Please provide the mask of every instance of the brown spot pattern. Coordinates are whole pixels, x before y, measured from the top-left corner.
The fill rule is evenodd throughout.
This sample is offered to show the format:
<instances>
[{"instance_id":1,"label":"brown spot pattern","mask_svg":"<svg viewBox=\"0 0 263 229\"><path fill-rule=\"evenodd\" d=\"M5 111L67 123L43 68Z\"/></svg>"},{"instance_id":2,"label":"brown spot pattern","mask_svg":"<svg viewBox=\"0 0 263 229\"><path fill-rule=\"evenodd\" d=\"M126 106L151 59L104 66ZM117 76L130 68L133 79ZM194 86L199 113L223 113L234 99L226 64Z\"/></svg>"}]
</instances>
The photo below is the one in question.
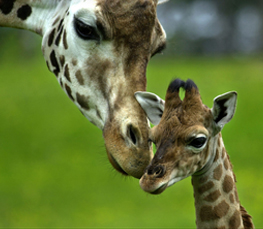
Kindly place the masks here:
<instances>
[{"instance_id":1,"label":"brown spot pattern","mask_svg":"<svg viewBox=\"0 0 263 229\"><path fill-rule=\"evenodd\" d=\"M221 134L219 134L218 143L217 147L218 146L219 149L221 146Z\"/></svg>"},{"instance_id":2,"label":"brown spot pattern","mask_svg":"<svg viewBox=\"0 0 263 229\"><path fill-rule=\"evenodd\" d=\"M213 174L214 179L218 180L218 182L221 178L223 170L222 172L222 165L221 164L219 165L218 166L214 171Z\"/></svg>"},{"instance_id":3,"label":"brown spot pattern","mask_svg":"<svg viewBox=\"0 0 263 229\"><path fill-rule=\"evenodd\" d=\"M215 163L219 158L219 148L216 149L216 154L214 160Z\"/></svg>"},{"instance_id":4,"label":"brown spot pattern","mask_svg":"<svg viewBox=\"0 0 263 229\"><path fill-rule=\"evenodd\" d=\"M75 66L77 65L77 60L76 59L72 59L72 65Z\"/></svg>"},{"instance_id":5,"label":"brown spot pattern","mask_svg":"<svg viewBox=\"0 0 263 229\"><path fill-rule=\"evenodd\" d=\"M231 203L234 203L234 195L231 193L229 197Z\"/></svg>"},{"instance_id":6,"label":"brown spot pattern","mask_svg":"<svg viewBox=\"0 0 263 229\"><path fill-rule=\"evenodd\" d=\"M65 66L64 75L69 82L71 82L69 70L68 64Z\"/></svg>"},{"instance_id":7,"label":"brown spot pattern","mask_svg":"<svg viewBox=\"0 0 263 229\"><path fill-rule=\"evenodd\" d=\"M63 89L63 83L61 78L60 77L59 82L60 84Z\"/></svg>"},{"instance_id":8,"label":"brown spot pattern","mask_svg":"<svg viewBox=\"0 0 263 229\"><path fill-rule=\"evenodd\" d=\"M30 7L28 4L26 4L22 6L18 9L17 13L17 17L21 19L21 20L25 20L31 15L32 11L31 5Z\"/></svg>"},{"instance_id":9,"label":"brown spot pattern","mask_svg":"<svg viewBox=\"0 0 263 229\"><path fill-rule=\"evenodd\" d=\"M199 180L200 185L201 184L204 183L208 180L208 176L204 176L206 177L201 177Z\"/></svg>"},{"instance_id":10,"label":"brown spot pattern","mask_svg":"<svg viewBox=\"0 0 263 229\"><path fill-rule=\"evenodd\" d=\"M100 112L96 107L96 114L99 119L102 120L102 117Z\"/></svg>"},{"instance_id":11,"label":"brown spot pattern","mask_svg":"<svg viewBox=\"0 0 263 229\"><path fill-rule=\"evenodd\" d=\"M55 43L58 47L59 45L61 40L61 36L63 31L64 26L62 25L61 29L60 29L56 38Z\"/></svg>"},{"instance_id":12,"label":"brown spot pattern","mask_svg":"<svg viewBox=\"0 0 263 229\"><path fill-rule=\"evenodd\" d=\"M225 201L224 199L222 202L217 205L213 208L212 206L203 206L200 210L200 219L203 221L209 221L219 219L226 215L227 214L230 207Z\"/></svg>"},{"instance_id":13,"label":"brown spot pattern","mask_svg":"<svg viewBox=\"0 0 263 229\"><path fill-rule=\"evenodd\" d=\"M58 22L60 19L59 15L54 21L52 25L53 26L58 23Z\"/></svg>"},{"instance_id":14,"label":"brown spot pattern","mask_svg":"<svg viewBox=\"0 0 263 229\"><path fill-rule=\"evenodd\" d=\"M57 77L60 71L60 69L56 56L55 51L53 50L50 55L50 60L52 65L55 69L54 68L53 72Z\"/></svg>"},{"instance_id":15,"label":"brown spot pattern","mask_svg":"<svg viewBox=\"0 0 263 229\"><path fill-rule=\"evenodd\" d=\"M66 84L65 83L65 88L68 95L70 99L74 101L74 97L73 99L71 88Z\"/></svg>"},{"instance_id":16,"label":"brown spot pattern","mask_svg":"<svg viewBox=\"0 0 263 229\"><path fill-rule=\"evenodd\" d=\"M82 74L80 70L77 70L75 74L76 77L80 85L84 85L84 79Z\"/></svg>"},{"instance_id":17,"label":"brown spot pattern","mask_svg":"<svg viewBox=\"0 0 263 229\"><path fill-rule=\"evenodd\" d=\"M229 168L229 162L227 158L225 158L224 163L224 167L227 171Z\"/></svg>"},{"instance_id":18,"label":"brown spot pattern","mask_svg":"<svg viewBox=\"0 0 263 229\"><path fill-rule=\"evenodd\" d=\"M223 190L225 193L229 193L233 188L234 187L234 183L232 177L231 177L228 175L226 175L223 182Z\"/></svg>"},{"instance_id":19,"label":"brown spot pattern","mask_svg":"<svg viewBox=\"0 0 263 229\"><path fill-rule=\"evenodd\" d=\"M61 66L63 69L65 62L65 56L63 54L62 57L61 55L59 59L60 61Z\"/></svg>"},{"instance_id":20,"label":"brown spot pattern","mask_svg":"<svg viewBox=\"0 0 263 229\"><path fill-rule=\"evenodd\" d=\"M92 81L93 80L97 84L100 89L100 90L102 93L104 98L107 98L107 86L106 80L108 71L112 66L112 62L109 60L108 59L102 60L99 56L95 55L94 55L93 59L88 60L87 63L87 75L89 75Z\"/></svg>"},{"instance_id":21,"label":"brown spot pattern","mask_svg":"<svg viewBox=\"0 0 263 229\"><path fill-rule=\"evenodd\" d=\"M53 43L56 29L53 29L50 34L48 40L48 46L50 47Z\"/></svg>"},{"instance_id":22,"label":"brown spot pattern","mask_svg":"<svg viewBox=\"0 0 263 229\"><path fill-rule=\"evenodd\" d=\"M58 30L59 32L63 24L64 20L64 18L62 19L61 20L58 27Z\"/></svg>"},{"instance_id":23,"label":"brown spot pattern","mask_svg":"<svg viewBox=\"0 0 263 229\"><path fill-rule=\"evenodd\" d=\"M209 190L213 187L214 187L214 183L211 181L198 188L199 195L200 194L201 194Z\"/></svg>"},{"instance_id":24,"label":"brown spot pattern","mask_svg":"<svg viewBox=\"0 0 263 229\"><path fill-rule=\"evenodd\" d=\"M226 152L225 148L223 148L222 151L222 159L224 159Z\"/></svg>"},{"instance_id":25,"label":"brown spot pattern","mask_svg":"<svg viewBox=\"0 0 263 229\"><path fill-rule=\"evenodd\" d=\"M80 95L78 92L76 95L78 104L84 109L87 110L91 109L90 108L88 104L88 97L84 96L85 95Z\"/></svg>"},{"instance_id":26,"label":"brown spot pattern","mask_svg":"<svg viewBox=\"0 0 263 229\"><path fill-rule=\"evenodd\" d=\"M15 0L1 0L0 3L0 10L1 10L3 14L8 15L10 13L11 13L12 10L14 5Z\"/></svg>"},{"instance_id":27,"label":"brown spot pattern","mask_svg":"<svg viewBox=\"0 0 263 229\"><path fill-rule=\"evenodd\" d=\"M207 196L203 199L206 200L208 202L215 202L221 195L220 191L218 190L215 191L211 193Z\"/></svg>"},{"instance_id":28,"label":"brown spot pattern","mask_svg":"<svg viewBox=\"0 0 263 229\"><path fill-rule=\"evenodd\" d=\"M65 31L64 29L63 38L63 44L65 49L67 50L68 48L67 35L66 29Z\"/></svg>"},{"instance_id":29,"label":"brown spot pattern","mask_svg":"<svg viewBox=\"0 0 263 229\"><path fill-rule=\"evenodd\" d=\"M241 216L240 212L236 210L234 214L232 216L229 221L229 228L238 228L241 224Z\"/></svg>"}]
</instances>

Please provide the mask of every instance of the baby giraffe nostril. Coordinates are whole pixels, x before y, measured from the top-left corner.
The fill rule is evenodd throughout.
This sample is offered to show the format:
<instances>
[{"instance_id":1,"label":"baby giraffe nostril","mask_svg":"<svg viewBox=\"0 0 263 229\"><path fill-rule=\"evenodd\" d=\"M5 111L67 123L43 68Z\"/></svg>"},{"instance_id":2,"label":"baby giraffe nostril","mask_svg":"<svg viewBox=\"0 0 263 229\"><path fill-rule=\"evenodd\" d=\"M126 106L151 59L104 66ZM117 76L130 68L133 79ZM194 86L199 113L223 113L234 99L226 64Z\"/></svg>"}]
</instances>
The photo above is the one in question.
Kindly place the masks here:
<instances>
[{"instance_id":1,"label":"baby giraffe nostril","mask_svg":"<svg viewBox=\"0 0 263 229\"><path fill-rule=\"evenodd\" d=\"M158 178L159 178L163 177L165 173L165 169L164 166L160 165L159 165L155 167L151 167L147 170L147 174L149 175L153 175Z\"/></svg>"},{"instance_id":2,"label":"baby giraffe nostril","mask_svg":"<svg viewBox=\"0 0 263 229\"><path fill-rule=\"evenodd\" d=\"M160 166L157 171L154 173L158 176L161 175L163 172L163 170Z\"/></svg>"},{"instance_id":3,"label":"baby giraffe nostril","mask_svg":"<svg viewBox=\"0 0 263 229\"><path fill-rule=\"evenodd\" d=\"M155 172L155 176L158 178L160 178L164 176L165 172L165 168L164 167L160 165L160 166L157 167Z\"/></svg>"}]
</instances>

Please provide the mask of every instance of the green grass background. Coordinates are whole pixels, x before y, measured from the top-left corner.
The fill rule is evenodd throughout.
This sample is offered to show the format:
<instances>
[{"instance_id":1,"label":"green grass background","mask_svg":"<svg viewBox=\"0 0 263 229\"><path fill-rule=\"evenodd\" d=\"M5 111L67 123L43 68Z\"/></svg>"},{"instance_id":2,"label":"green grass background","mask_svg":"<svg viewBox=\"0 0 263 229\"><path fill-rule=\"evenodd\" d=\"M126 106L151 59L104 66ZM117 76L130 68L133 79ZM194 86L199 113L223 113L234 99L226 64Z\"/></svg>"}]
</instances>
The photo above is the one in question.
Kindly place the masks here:
<instances>
[{"instance_id":1,"label":"green grass background","mask_svg":"<svg viewBox=\"0 0 263 229\"><path fill-rule=\"evenodd\" d=\"M101 131L87 121L60 88L54 75L48 72L39 47L39 52L36 57L32 58L17 54L11 50L2 50L0 64L0 227L53 227L120 228L195 228L195 216L193 192L190 177L168 188L162 195L154 196L144 193L140 188L137 180L133 178L125 178L114 171L108 162L105 150ZM210 107L215 96L231 90L236 90L238 94L238 104L236 113L232 121L226 125L223 131L223 135L226 147L230 155L238 181L237 186L241 202L253 217L256 228L263 228L263 184L262 171L263 157L262 153L263 123L263 57L178 57L168 58L161 56L152 60L147 70L148 86L148 91L154 92L163 97L171 79L178 77L185 79L192 78L199 87L204 103Z\"/></svg>"}]
</instances>

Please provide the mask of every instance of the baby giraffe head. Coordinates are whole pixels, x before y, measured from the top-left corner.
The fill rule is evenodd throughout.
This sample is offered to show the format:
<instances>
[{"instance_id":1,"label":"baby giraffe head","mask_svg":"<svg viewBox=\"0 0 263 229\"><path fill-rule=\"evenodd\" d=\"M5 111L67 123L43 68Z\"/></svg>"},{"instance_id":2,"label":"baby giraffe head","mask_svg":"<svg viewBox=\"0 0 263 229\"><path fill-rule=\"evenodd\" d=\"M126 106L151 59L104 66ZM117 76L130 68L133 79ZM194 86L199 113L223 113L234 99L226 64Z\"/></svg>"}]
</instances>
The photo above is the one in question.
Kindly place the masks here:
<instances>
[{"instance_id":1,"label":"baby giraffe head","mask_svg":"<svg viewBox=\"0 0 263 229\"><path fill-rule=\"evenodd\" d=\"M169 86L166 95L165 102L156 95L148 92L136 92L135 96L137 100L146 113L149 119L155 126L150 131L150 140L157 146L157 151L153 159L140 180L140 185L143 190L152 194L158 194L164 191L168 187L181 180L189 176L202 173L210 167L216 152L217 137L224 125L231 120L235 112L237 92L229 92L219 96L214 99L214 107L210 109L202 103L198 88L193 81L189 80L185 82L179 79L175 79ZM183 100L180 99L179 94L180 87L185 90L185 96Z\"/></svg>"}]
</instances>

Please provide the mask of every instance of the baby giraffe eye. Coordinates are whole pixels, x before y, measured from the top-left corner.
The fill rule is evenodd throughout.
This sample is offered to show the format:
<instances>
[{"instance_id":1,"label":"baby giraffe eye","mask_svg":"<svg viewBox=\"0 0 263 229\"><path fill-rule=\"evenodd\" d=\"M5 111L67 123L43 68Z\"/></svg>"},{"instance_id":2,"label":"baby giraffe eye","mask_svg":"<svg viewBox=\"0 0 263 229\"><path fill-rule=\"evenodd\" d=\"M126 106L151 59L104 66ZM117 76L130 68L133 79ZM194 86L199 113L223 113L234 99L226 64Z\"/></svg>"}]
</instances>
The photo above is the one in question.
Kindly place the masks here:
<instances>
[{"instance_id":1,"label":"baby giraffe eye","mask_svg":"<svg viewBox=\"0 0 263 229\"><path fill-rule=\"evenodd\" d=\"M196 137L192 140L190 142L188 145L193 147L197 149L201 149L205 144L207 139L205 135L204 137L203 133L202 135L200 135Z\"/></svg>"}]
</instances>

